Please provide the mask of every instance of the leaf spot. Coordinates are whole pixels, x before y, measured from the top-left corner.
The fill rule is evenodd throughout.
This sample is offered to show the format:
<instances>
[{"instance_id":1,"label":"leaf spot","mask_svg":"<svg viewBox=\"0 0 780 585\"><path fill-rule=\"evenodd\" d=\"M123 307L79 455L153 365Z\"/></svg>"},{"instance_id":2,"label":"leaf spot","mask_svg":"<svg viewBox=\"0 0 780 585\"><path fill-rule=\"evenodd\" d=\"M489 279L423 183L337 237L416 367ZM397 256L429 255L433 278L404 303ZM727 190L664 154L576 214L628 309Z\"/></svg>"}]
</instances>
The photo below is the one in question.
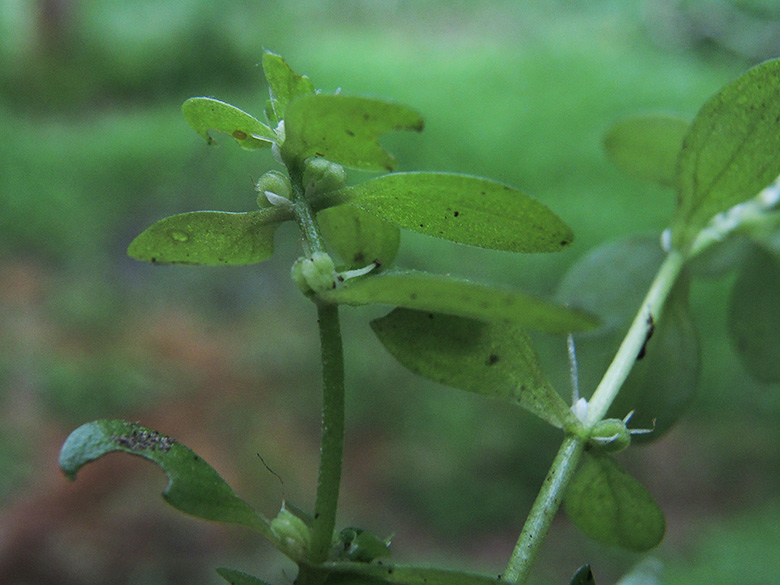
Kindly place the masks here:
<instances>
[{"instance_id":1,"label":"leaf spot","mask_svg":"<svg viewBox=\"0 0 780 585\"><path fill-rule=\"evenodd\" d=\"M494 353L491 353L488 358L488 359L486 363L489 367L497 363L500 359L498 355Z\"/></svg>"},{"instance_id":2,"label":"leaf spot","mask_svg":"<svg viewBox=\"0 0 780 585\"><path fill-rule=\"evenodd\" d=\"M240 130L236 130L232 132L232 135L235 139L240 140L246 140L248 136L246 133Z\"/></svg>"}]
</instances>

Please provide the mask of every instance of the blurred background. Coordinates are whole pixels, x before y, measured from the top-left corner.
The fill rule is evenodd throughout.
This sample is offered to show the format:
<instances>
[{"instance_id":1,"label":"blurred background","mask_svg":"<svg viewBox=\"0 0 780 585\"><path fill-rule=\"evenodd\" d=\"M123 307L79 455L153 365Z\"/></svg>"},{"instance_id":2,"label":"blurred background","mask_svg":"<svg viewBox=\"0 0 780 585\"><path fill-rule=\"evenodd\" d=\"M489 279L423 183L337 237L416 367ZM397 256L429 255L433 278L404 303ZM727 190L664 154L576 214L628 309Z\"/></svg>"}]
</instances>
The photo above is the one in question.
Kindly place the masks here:
<instances>
[{"instance_id":1,"label":"blurred background","mask_svg":"<svg viewBox=\"0 0 780 585\"><path fill-rule=\"evenodd\" d=\"M523 257L474 249L404 233L399 264L552 294L566 269L597 244L633 233L660 234L674 206L672 193L627 178L607 164L600 139L615 118L652 109L693 115L708 97L746 68L780 53L780 7L771 0L545 0L522 2L511 0L233 0L0 0L0 555L0 584L219 584L213 567L230 566L282 584L295 570L254 535L180 516L161 501L166 478L137 457L110 456L84 469L71 484L57 470L58 447L74 427L99 417L132 419L170 434L202 454L255 508L273 517L284 498L311 509L316 478L319 431L319 371L315 311L290 284L287 269L299 252L294 230L279 229L274 260L244 268L157 267L126 258L126 246L145 226L169 214L198 209L249 210L254 207L253 179L277 165L268 152L247 153L225 138L211 148L184 124L179 105L195 94L220 98L260 117L267 93L259 64L264 47L276 52L323 90L387 97L418 109L427 120L424 134L388 136L383 142L399 159L399 170L439 170L477 174L512 184L547 204L572 226L578 239L565 254ZM536 492L561 436L524 412L416 378L394 362L371 335L366 322L385 310L344 309L348 386L348 431L340 526L356 525L393 539L395 561L432 563L495 574L501 573ZM693 284L693 310L703 342L703 372L698 396L682 422L659 441L619 456L656 497L667 514L667 538L653 555L664 564L664 584L774 583L780 560L779 388L749 381L728 344L724 319L731 273ZM611 583L643 557L592 544L559 515L534 575L534 583L566 583L578 566L590 561L600 583Z\"/></svg>"}]
</instances>

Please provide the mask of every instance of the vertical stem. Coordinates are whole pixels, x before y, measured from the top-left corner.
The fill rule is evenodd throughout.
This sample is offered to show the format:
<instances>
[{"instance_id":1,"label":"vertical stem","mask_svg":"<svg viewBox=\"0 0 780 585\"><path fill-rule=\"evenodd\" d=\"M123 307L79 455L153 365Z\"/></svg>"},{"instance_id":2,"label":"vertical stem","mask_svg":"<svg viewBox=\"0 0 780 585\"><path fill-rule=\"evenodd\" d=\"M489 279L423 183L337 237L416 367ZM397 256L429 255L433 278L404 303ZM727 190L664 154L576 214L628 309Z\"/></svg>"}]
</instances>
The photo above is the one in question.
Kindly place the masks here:
<instances>
[{"instance_id":1,"label":"vertical stem","mask_svg":"<svg viewBox=\"0 0 780 585\"><path fill-rule=\"evenodd\" d=\"M565 488L576 470L584 449L585 441L579 437L567 435L552 464L527 519L502 578L506 583L521 584L526 582L544 540L561 503Z\"/></svg>"},{"instance_id":2,"label":"vertical stem","mask_svg":"<svg viewBox=\"0 0 780 585\"><path fill-rule=\"evenodd\" d=\"M342 465L344 438L344 417L345 401L343 349L337 305L318 304L318 320L320 333L323 374L323 398L320 464L314 517L311 536L311 548L309 552L309 562L317 564L326 561L330 548L335 525Z\"/></svg>"}]
</instances>

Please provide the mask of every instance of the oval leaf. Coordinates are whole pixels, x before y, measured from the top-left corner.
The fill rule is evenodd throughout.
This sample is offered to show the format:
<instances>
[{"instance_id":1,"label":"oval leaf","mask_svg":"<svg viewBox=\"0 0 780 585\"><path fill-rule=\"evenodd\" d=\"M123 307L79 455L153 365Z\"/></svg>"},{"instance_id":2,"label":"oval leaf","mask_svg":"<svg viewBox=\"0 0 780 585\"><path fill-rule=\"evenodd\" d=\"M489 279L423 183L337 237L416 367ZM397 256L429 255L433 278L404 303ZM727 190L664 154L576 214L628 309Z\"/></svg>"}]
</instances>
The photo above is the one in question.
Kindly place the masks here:
<instances>
[{"instance_id":1,"label":"oval leaf","mask_svg":"<svg viewBox=\"0 0 780 585\"><path fill-rule=\"evenodd\" d=\"M780 259L755 245L748 255L731 292L728 322L729 333L743 366L756 380L767 383L780 382L780 305Z\"/></svg>"},{"instance_id":2,"label":"oval leaf","mask_svg":"<svg viewBox=\"0 0 780 585\"><path fill-rule=\"evenodd\" d=\"M690 122L678 116L657 113L631 116L616 123L607 131L603 142L606 153L611 162L621 170L639 179L655 182L663 186L672 187L676 184L677 161L684 137L690 127Z\"/></svg>"},{"instance_id":3,"label":"oval leaf","mask_svg":"<svg viewBox=\"0 0 780 585\"><path fill-rule=\"evenodd\" d=\"M568 407L550 385L543 373L535 350L526 332L518 326L490 323L456 316L405 309L396 309L386 316L371 322L371 327L386 349L403 365L415 373L436 382L486 396L511 400L560 429L571 414Z\"/></svg>"},{"instance_id":4,"label":"oval leaf","mask_svg":"<svg viewBox=\"0 0 780 585\"><path fill-rule=\"evenodd\" d=\"M643 552L652 549L660 543L665 531L665 520L661 509L644 487L609 456L587 456L568 486L564 501L565 511L574 524L588 536L601 543L637 552Z\"/></svg>"},{"instance_id":5,"label":"oval leaf","mask_svg":"<svg viewBox=\"0 0 780 585\"><path fill-rule=\"evenodd\" d=\"M448 173L416 172L385 175L338 192L338 196L352 205L405 229L465 244L499 250L518 252L548 252L561 250L573 241L573 234L569 227L543 204L504 184L477 177Z\"/></svg>"},{"instance_id":6,"label":"oval leaf","mask_svg":"<svg viewBox=\"0 0 780 585\"><path fill-rule=\"evenodd\" d=\"M683 251L692 244L699 232L713 216L755 196L780 175L780 60L771 60L755 67L725 87L708 101L697 114L684 140L678 163L678 195L677 208L672 222L673 244Z\"/></svg>"},{"instance_id":7,"label":"oval leaf","mask_svg":"<svg viewBox=\"0 0 780 585\"><path fill-rule=\"evenodd\" d=\"M273 238L276 227L287 217L281 208L268 208L256 212L240 213L209 211L198 211L179 214L162 219L148 228L133 240L128 248L128 254L135 259L149 262L214 266L219 265L242 265L256 263L270 258L273 252Z\"/></svg>"},{"instance_id":8,"label":"oval leaf","mask_svg":"<svg viewBox=\"0 0 780 585\"><path fill-rule=\"evenodd\" d=\"M276 135L273 130L249 114L229 104L212 98L202 97L194 97L185 101L182 107L182 113L188 124L210 144L214 142L207 131L212 130L222 132L231 135L241 147L248 150L255 150L267 147L277 140Z\"/></svg>"},{"instance_id":9,"label":"oval leaf","mask_svg":"<svg viewBox=\"0 0 780 585\"><path fill-rule=\"evenodd\" d=\"M111 452L119 451L144 458L157 464L168 476L170 482L163 493L164 500L182 512L204 519L241 525L261 533L272 539L267 520L253 510L248 504L238 497L213 468L188 448L163 434L136 424L118 420L98 420L84 425L73 431L64 444L59 457L60 467L69 479L74 479L83 466Z\"/></svg>"},{"instance_id":10,"label":"oval leaf","mask_svg":"<svg viewBox=\"0 0 780 585\"><path fill-rule=\"evenodd\" d=\"M351 583L374 582L396 585L506 585L501 579L484 575L450 570L415 566L345 562L326 563L319 568L312 570L321 570L328 574L327 583Z\"/></svg>"},{"instance_id":11,"label":"oval leaf","mask_svg":"<svg viewBox=\"0 0 780 585\"><path fill-rule=\"evenodd\" d=\"M293 99L299 96L314 93L314 86L308 77L295 73L289 66L282 57L269 51L265 51L262 62L264 74L268 84L271 98L271 107L273 115L273 122L277 123L285 117L285 112L288 105Z\"/></svg>"},{"instance_id":12,"label":"oval leaf","mask_svg":"<svg viewBox=\"0 0 780 585\"><path fill-rule=\"evenodd\" d=\"M576 571L571 580L569 585L596 585L595 578L589 564L587 564L582 566Z\"/></svg>"},{"instance_id":13,"label":"oval leaf","mask_svg":"<svg viewBox=\"0 0 780 585\"><path fill-rule=\"evenodd\" d=\"M317 219L326 241L339 255L350 269L359 269L378 259L380 266L390 266L394 261L400 246L400 229L359 209L348 206L339 206L325 209L317 214Z\"/></svg>"},{"instance_id":14,"label":"oval leaf","mask_svg":"<svg viewBox=\"0 0 780 585\"><path fill-rule=\"evenodd\" d=\"M495 288L447 276L435 275L423 272L393 270L378 275L350 280L331 290L319 294L327 302L356 305L379 304L443 313L502 323L512 323L551 333L562 333L592 329L598 325L598 320L588 313L556 304L517 290Z\"/></svg>"},{"instance_id":15,"label":"oval leaf","mask_svg":"<svg viewBox=\"0 0 780 585\"><path fill-rule=\"evenodd\" d=\"M283 159L290 165L294 162L313 156L318 156L351 168L380 171L391 171L395 165L395 159L378 145L377 140L381 135L393 130L423 130L423 120L415 110L394 103L373 99L340 95L314 94L297 98L288 106L285 118L286 137L281 149Z\"/></svg>"}]
</instances>

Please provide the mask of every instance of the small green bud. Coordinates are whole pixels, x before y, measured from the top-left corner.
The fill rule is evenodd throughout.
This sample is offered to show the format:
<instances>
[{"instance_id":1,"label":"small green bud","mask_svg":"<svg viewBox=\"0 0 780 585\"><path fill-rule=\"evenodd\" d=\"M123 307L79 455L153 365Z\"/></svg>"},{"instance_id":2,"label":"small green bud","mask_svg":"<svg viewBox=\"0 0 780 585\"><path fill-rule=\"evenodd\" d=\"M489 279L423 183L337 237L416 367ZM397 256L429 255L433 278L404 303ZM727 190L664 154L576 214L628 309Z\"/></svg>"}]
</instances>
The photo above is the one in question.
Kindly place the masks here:
<instances>
[{"instance_id":1,"label":"small green bud","mask_svg":"<svg viewBox=\"0 0 780 585\"><path fill-rule=\"evenodd\" d=\"M607 452L615 453L620 452L628 448L631 442L631 433L626 425L626 421L619 419L606 419L597 423L592 429L589 440L589 446Z\"/></svg>"},{"instance_id":2,"label":"small green bud","mask_svg":"<svg viewBox=\"0 0 780 585\"><path fill-rule=\"evenodd\" d=\"M284 174L275 170L271 170L262 175L255 185L255 189L259 194L257 198L257 203L259 207L266 208L272 205L276 206L281 205L290 205L289 199L292 192L292 188L289 178Z\"/></svg>"},{"instance_id":3,"label":"small green bud","mask_svg":"<svg viewBox=\"0 0 780 585\"><path fill-rule=\"evenodd\" d=\"M369 563L381 557L385 557L390 556L390 544L389 539L383 540L371 533L361 529L352 527L343 529L339 534L338 539L334 542L333 551L336 560L346 560Z\"/></svg>"},{"instance_id":4,"label":"small green bud","mask_svg":"<svg viewBox=\"0 0 780 585\"><path fill-rule=\"evenodd\" d=\"M291 277L295 283L306 296L310 296L333 289L336 285L337 275L333 261L329 255L323 252L315 252L311 257L305 258L299 258L293 265L291 269Z\"/></svg>"},{"instance_id":5,"label":"small green bud","mask_svg":"<svg viewBox=\"0 0 780 585\"><path fill-rule=\"evenodd\" d=\"M287 549L287 553L295 557L296 560L304 559L310 546L310 530L304 521L286 508L283 504L279 513L270 523L271 530L279 539L281 544Z\"/></svg>"},{"instance_id":6,"label":"small green bud","mask_svg":"<svg viewBox=\"0 0 780 585\"><path fill-rule=\"evenodd\" d=\"M335 163L319 157L313 157L304 160L303 185L307 194L322 193L332 191L343 188L346 183L346 173L343 167Z\"/></svg>"}]
</instances>

